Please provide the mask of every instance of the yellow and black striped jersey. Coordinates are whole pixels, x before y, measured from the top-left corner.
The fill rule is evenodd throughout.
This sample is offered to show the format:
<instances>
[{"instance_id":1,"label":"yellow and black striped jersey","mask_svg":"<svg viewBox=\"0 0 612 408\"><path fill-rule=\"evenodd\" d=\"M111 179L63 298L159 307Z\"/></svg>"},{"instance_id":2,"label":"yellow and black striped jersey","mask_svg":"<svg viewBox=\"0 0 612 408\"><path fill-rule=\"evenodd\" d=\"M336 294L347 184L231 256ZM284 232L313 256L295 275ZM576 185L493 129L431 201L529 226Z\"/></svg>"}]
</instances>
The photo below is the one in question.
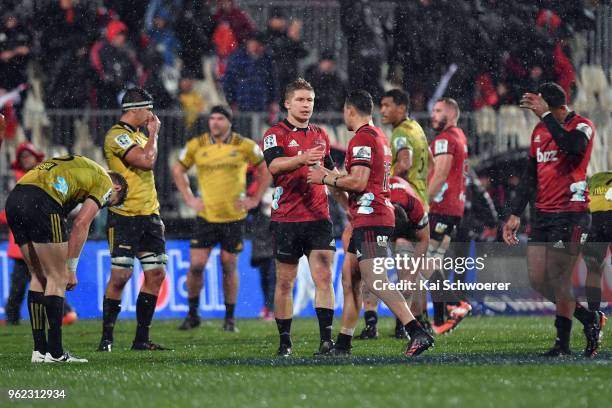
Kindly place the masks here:
<instances>
[{"instance_id":1,"label":"yellow and black striped jersey","mask_svg":"<svg viewBox=\"0 0 612 408\"><path fill-rule=\"evenodd\" d=\"M118 122L106 133L104 145L104 153L109 169L117 172L124 176L128 184L128 194L123 205L111 208L110 211L126 216L133 216L159 214L159 203L156 190L153 170L142 170L131 166L125 161L125 157L130 150L137 146L144 147L148 139L142 132L123 122Z\"/></svg>"},{"instance_id":2,"label":"yellow and black striped jersey","mask_svg":"<svg viewBox=\"0 0 612 408\"><path fill-rule=\"evenodd\" d=\"M83 202L87 198L92 198L101 207L107 204L112 192L112 181L105 169L92 160L82 156L75 155L52 158L41 163L27 173L19 180L18 184L35 186L43 190L56 201L68 212L78 204Z\"/></svg>"},{"instance_id":3,"label":"yellow and black striped jersey","mask_svg":"<svg viewBox=\"0 0 612 408\"><path fill-rule=\"evenodd\" d=\"M263 161L263 153L255 142L236 133L232 133L224 143L216 143L209 133L205 133L188 141L179 156L179 162L187 169L196 166L199 192L204 204L204 208L198 215L211 223L226 223L244 219L247 215L246 211L236 208L236 202L246 190L246 173L248 165L257 165Z\"/></svg>"}]
</instances>

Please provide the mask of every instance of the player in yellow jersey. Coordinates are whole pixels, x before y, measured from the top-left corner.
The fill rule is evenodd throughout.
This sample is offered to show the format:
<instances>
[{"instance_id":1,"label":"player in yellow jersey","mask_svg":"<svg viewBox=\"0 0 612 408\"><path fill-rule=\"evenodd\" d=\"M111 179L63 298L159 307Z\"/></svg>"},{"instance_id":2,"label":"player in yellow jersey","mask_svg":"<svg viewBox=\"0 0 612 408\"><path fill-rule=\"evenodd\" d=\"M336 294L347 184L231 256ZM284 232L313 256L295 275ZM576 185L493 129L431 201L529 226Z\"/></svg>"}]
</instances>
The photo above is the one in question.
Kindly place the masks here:
<instances>
[{"instance_id":1,"label":"player in yellow jersey","mask_svg":"<svg viewBox=\"0 0 612 408\"><path fill-rule=\"evenodd\" d=\"M586 332L587 343L584 354L588 357L592 357L596 355L600 346L606 320L605 314L600 310L601 296L601 282L604 260L611 246L612 238L612 171L607 171L594 174L588 179L588 187L590 200L589 207L592 217L591 228L585 245L582 250L583 256L587 269L585 292L589 310L596 313L596 318L593 325L585 325L585 330L596 331L590 335Z\"/></svg>"},{"instance_id":2,"label":"player in yellow jersey","mask_svg":"<svg viewBox=\"0 0 612 408\"><path fill-rule=\"evenodd\" d=\"M158 293L165 277L165 266L167 258L165 251L164 225L160 217L153 170L157 157L157 141L161 122L152 112L153 104L152 97L141 88L131 88L126 91L122 100L122 115L119 121L106 133L104 145L105 158L110 169L116 171L124 176L129 186L129 192L123 205L109 210L107 231L111 261L111 276L107 286L103 303L103 324L102 337L97 351L110 352L113 344L113 331L117 317L120 311L120 302L123 290L133 273L134 257L138 257L144 273L144 280L137 299L136 310L137 326L135 338L132 345L132 350L165 350L159 345L151 342L149 338L149 328L154 314ZM146 126L148 137L140 130Z\"/></svg>"},{"instance_id":3,"label":"player in yellow jersey","mask_svg":"<svg viewBox=\"0 0 612 408\"><path fill-rule=\"evenodd\" d=\"M427 189L428 174L432 170L434 161L425 133L417 121L409 118L409 98L407 93L399 89L393 89L386 92L381 100L380 110L383 124L393 126L391 139L392 159L391 175L401 177L408 181L418 196L426 213L429 211ZM365 312L364 317L366 326L360 335L355 339L372 339L378 336L376 325L378 320L377 311L378 298L365 290L363 295ZM426 297L424 291L420 291L412 297L411 309L416 318L425 328L429 328L429 322L426 318ZM396 323L395 338L406 338L405 329L401 323ZM410 250L410 246L404 246L407 244L398 243L395 248L403 253Z\"/></svg>"},{"instance_id":4,"label":"player in yellow jersey","mask_svg":"<svg viewBox=\"0 0 612 408\"><path fill-rule=\"evenodd\" d=\"M208 123L210 131L188 141L181 153L178 161L173 167L173 174L176 185L187 205L198 211L190 246L190 266L187 278L189 312L179 329L186 330L196 327L201 323L198 313L199 298L203 285L203 271L210 255L211 250L218 242L221 246L221 259L223 274L223 288L226 311L223 329L227 331L237 331L235 326L234 311L238 291L237 254L241 251L247 211L257 206L271 181L271 176L266 167L261 149L255 142L232 131L232 117L229 110L221 106L214 106L209 116ZM256 165L257 191L253 197L245 196L247 165ZM190 188L187 172L194 164L196 167L200 197L195 196Z\"/></svg>"},{"instance_id":5,"label":"player in yellow jersey","mask_svg":"<svg viewBox=\"0 0 612 408\"><path fill-rule=\"evenodd\" d=\"M22 177L7 199L6 208L7 220L26 263L32 275L28 297L28 305L34 342L31 362L67 363L88 361L73 356L63 350L62 341L62 323L65 291L74 289L77 283L76 272L79 255L88 235L90 225L101 207L120 205L124 200L127 193L127 184L123 176L115 172L108 172L95 162L82 156L63 156L44 161ZM73 223L69 237L67 235L66 216L76 205L83 203Z\"/></svg>"}]
</instances>

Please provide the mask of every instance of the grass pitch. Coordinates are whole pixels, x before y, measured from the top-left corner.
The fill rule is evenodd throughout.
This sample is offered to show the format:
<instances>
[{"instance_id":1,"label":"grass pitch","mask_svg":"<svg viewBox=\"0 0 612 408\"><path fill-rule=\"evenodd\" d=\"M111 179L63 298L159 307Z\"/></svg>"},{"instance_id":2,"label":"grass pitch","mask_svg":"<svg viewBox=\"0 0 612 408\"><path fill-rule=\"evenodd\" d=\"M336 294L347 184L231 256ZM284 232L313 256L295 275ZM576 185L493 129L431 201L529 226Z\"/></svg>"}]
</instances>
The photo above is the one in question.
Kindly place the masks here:
<instances>
[{"instance_id":1,"label":"grass pitch","mask_svg":"<svg viewBox=\"0 0 612 408\"><path fill-rule=\"evenodd\" d=\"M294 356L287 359L276 358L277 337L275 323L250 320L237 321L241 333L223 333L220 320L207 321L200 328L187 332L177 331L178 321L153 321L152 340L174 348L172 352L129 352L135 326L134 321L119 321L116 330L114 351L110 353L95 353L101 330L100 321L82 321L64 329L64 342L66 349L90 360L88 365L62 365L30 364L32 341L27 320L19 327L0 327L0 406L70 406L189 407L382 407L386 406L437 407L610 407L609 387L612 376L612 354L609 347L612 331L608 325L602 352L594 361L580 356L584 343L580 324L575 323L572 344L576 357L552 360L537 355L551 346L554 336L552 317L474 317L466 319L451 335L436 338L436 347L415 359L407 360L402 355L406 342L390 338L395 321L383 318L379 324L380 336L378 340L354 341L353 357L326 359L311 357L318 347L318 327L315 319L296 319L293 324ZM66 396L63 400L8 400L8 389L64 389Z\"/></svg>"}]
</instances>

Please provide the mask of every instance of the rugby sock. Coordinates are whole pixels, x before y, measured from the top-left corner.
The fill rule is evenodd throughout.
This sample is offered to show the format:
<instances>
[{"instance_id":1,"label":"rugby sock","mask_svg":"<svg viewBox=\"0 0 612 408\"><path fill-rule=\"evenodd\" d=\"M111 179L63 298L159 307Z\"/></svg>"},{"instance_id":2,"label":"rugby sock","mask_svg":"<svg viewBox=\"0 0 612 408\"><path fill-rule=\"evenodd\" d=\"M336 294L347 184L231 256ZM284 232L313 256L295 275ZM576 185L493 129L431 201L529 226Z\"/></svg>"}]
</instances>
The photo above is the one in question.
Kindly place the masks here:
<instances>
[{"instance_id":1,"label":"rugby sock","mask_svg":"<svg viewBox=\"0 0 612 408\"><path fill-rule=\"evenodd\" d=\"M590 311L600 311L601 295L601 288L599 287L586 286L585 290L586 294L586 299L588 303L588 307Z\"/></svg>"},{"instance_id":2,"label":"rugby sock","mask_svg":"<svg viewBox=\"0 0 612 408\"><path fill-rule=\"evenodd\" d=\"M226 307L225 316L225 320L231 319L235 318L234 317L235 304L233 304L225 303L225 309Z\"/></svg>"},{"instance_id":3,"label":"rugby sock","mask_svg":"<svg viewBox=\"0 0 612 408\"><path fill-rule=\"evenodd\" d=\"M595 312L585 309L581 304L577 302L576 305L574 313L574 317L580 321L585 326L592 323L594 320L595 316Z\"/></svg>"},{"instance_id":4,"label":"rugby sock","mask_svg":"<svg viewBox=\"0 0 612 408\"><path fill-rule=\"evenodd\" d=\"M423 331L422 327L419 322L415 319L406 324L405 327L407 333L411 338L416 334L421 331Z\"/></svg>"},{"instance_id":5,"label":"rugby sock","mask_svg":"<svg viewBox=\"0 0 612 408\"><path fill-rule=\"evenodd\" d=\"M280 343L285 344L291 346L292 344L291 337L291 333L290 335L291 329L292 319L278 319L277 317L276 322L280 338Z\"/></svg>"},{"instance_id":6,"label":"rugby sock","mask_svg":"<svg viewBox=\"0 0 612 408\"><path fill-rule=\"evenodd\" d=\"M351 348L352 336L343 333L339 333L337 339L335 347L342 350L350 350Z\"/></svg>"},{"instance_id":7,"label":"rugby sock","mask_svg":"<svg viewBox=\"0 0 612 408\"><path fill-rule=\"evenodd\" d=\"M28 293L28 308L32 332L34 344L34 350L38 351L44 355L47 351L47 342L45 330L46 324L46 319L44 301L44 294L41 292L30 291Z\"/></svg>"},{"instance_id":8,"label":"rugby sock","mask_svg":"<svg viewBox=\"0 0 612 408\"><path fill-rule=\"evenodd\" d=\"M320 332L320 337L321 341L330 341L332 338L332 330L334 311L333 309L321 308L315 308L316 313L318 320Z\"/></svg>"},{"instance_id":9,"label":"rugby sock","mask_svg":"<svg viewBox=\"0 0 612 408\"><path fill-rule=\"evenodd\" d=\"M188 315L191 317L198 317L199 301L200 300L199 296L195 296L197 297L188 298L189 310Z\"/></svg>"},{"instance_id":10,"label":"rugby sock","mask_svg":"<svg viewBox=\"0 0 612 408\"><path fill-rule=\"evenodd\" d=\"M438 326L444 324L445 318L445 303L443 302L433 302L434 322L434 324ZM433 296L433 291L432 294Z\"/></svg>"},{"instance_id":11,"label":"rugby sock","mask_svg":"<svg viewBox=\"0 0 612 408\"><path fill-rule=\"evenodd\" d=\"M121 309L120 300L111 299L104 296L103 305L103 325L102 336L104 340L113 341L113 336L114 326L119 313Z\"/></svg>"},{"instance_id":12,"label":"rugby sock","mask_svg":"<svg viewBox=\"0 0 612 408\"><path fill-rule=\"evenodd\" d=\"M400 320L396 318L396 322L395 331L397 332L400 328L401 326L402 328L402 324Z\"/></svg>"},{"instance_id":13,"label":"rugby sock","mask_svg":"<svg viewBox=\"0 0 612 408\"><path fill-rule=\"evenodd\" d=\"M48 334L47 351L55 358L61 357L64 353L62 345L62 325L64 302L64 298L59 296L44 296L46 314L49 327Z\"/></svg>"},{"instance_id":14,"label":"rugby sock","mask_svg":"<svg viewBox=\"0 0 612 408\"><path fill-rule=\"evenodd\" d=\"M140 292L137 301L136 309L137 327L136 331L135 342L145 342L149 341L149 330L154 313L157 300L157 296L151 294Z\"/></svg>"},{"instance_id":15,"label":"rugby sock","mask_svg":"<svg viewBox=\"0 0 612 408\"><path fill-rule=\"evenodd\" d=\"M371 326L375 327L377 324L378 319L377 312L375 311L365 311L364 315L364 319L367 326Z\"/></svg>"},{"instance_id":16,"label":"rugby sock","mask_svg":"<svg viewBox=\"0 0 612 408\"><path fill-rule=\"evenodd\" d=\"M560 346L564 349L569 349L571 330L572 324L572 320L564 317L557 315L555 321L555 326L557 330L557 338L556 340Z\"/></svg>"}]
</instances>

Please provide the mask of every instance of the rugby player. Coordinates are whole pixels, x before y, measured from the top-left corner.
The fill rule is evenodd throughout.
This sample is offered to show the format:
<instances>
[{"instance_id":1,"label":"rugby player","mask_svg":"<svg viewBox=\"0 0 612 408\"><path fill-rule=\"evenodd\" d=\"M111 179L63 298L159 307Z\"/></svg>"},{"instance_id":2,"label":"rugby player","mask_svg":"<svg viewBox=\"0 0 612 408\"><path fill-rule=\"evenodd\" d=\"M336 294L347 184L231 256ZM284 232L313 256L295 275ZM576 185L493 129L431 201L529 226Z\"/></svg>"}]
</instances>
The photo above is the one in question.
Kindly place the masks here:
<instances>
[{"instance_id":1,"label":"rugby player","mask_svg":"<svg viewBox=\"0 0 612 408\"><path fill-rule=\"evenodd\" d=\"M530 110L541 120L533 130L531 138L530 156L515 198L511 203L511 214L503 229L503 240L510 245L519 244L516 234L520 225L520 216L535 191L535 212L527 255L528 272L532 287L556 305L555 325L557 333L555 344L545 355L552 357L571 355L570 342L573 315L584 325L588 352L597 342L601 331L600 314L577 306L573 293L571 275L582 243L586 240L591 218L588 211L589 199L586 177L586 173L591 154L595 129L590 120L570 110L567 105L567 97L564 91L558 84L549 82L540 86L536 94L530 93L523 94L520 107Z\"/></svg>"},{"instance_id":2,"label":"rugby player","mask_svg":"<svg viewBox=\"0 0 612 408\"><path fill-rule=\"evenodd\" d=\"M234 316L239 280L237 270L237 258L243 247L242 239L245 232L245 221L248 210L258 206L262 196L270 184L271 177L265 165L262 151L257 143L232 131L232 116L229 110L221 106L215 106L211 110L208 120L209 131L188 141L172 169L175 183L186 204L199 212L194 227L194 233L190 243L190 264L187 281L189 312L179 329L188 330L201 325L198 311L200 295L203 285L203 273L212 249L218 242L221 246L221 261L223 273L223 287L225 308L224 331L237 332ZM253 197L246 196L246 174L248 165L255 165L258 188ZM194 164L196 168L200 197L195 196L190 187L187 172Z\"/></svg>"},{"instance_id":3,"label":"rugby player","mask_svg":"<svg viewBox=\"0 0 612 408\"><path fill-rule=\"evenodd\" d=\"M433 257L444 258L450 244L451 236L458 225L464 212L468 150L466 137L462 129L457 126L461 109L453 98L441 98L434 104L431 116L431 124L433 129L438 132L431 145L434 161L435 170L430 180L428 188L428 195L430 206L430 243L428 256ZM432 328L436 334L443 334L453 330L464 317L471 312L471 307L468 302L461 301L453 291L431 291L434 307L434 321ZM439 282L445 278L444 271L435 271L431 278ZM449 318L445 320L447 311L451 312ZM445 302L448 302L448 307L445 311Z\"/></svg>"},{"instance_id":4,"label":"rugby player","mask_svg":"<svg viewBox=\"0 0 612 408\"><path fill-rule=\"evenodd\" d=\"M333 348L332 329L334 310L334 297L331 268L335 247L329 211L327 190L324 186L307 184L308 166L324 166L329 170L335 169L330 154L330 140L324 129L309 123L314 108L315 92L308 82L300 78L286 86L285 98L286 118L269 129L263 137L263 152L269 171L273 175L275 188L272 205L271 228L275 244L275 256L277 264L277 274L275 292L275 317L280 338L278 356L288 356L292 353L291 326L293 314L293 289L297 273L299 260L303 255L307 256L312 277L315 284L315 310L318 318L320 338L319 353L326 354Z\"/></svg>"},{"instance_id":5,"label":"rugby player","mask_svg":"<svg viewBox=\"0 0 612 408\"><path fill-rule=\"evenodd\" d=\"M138 257L144 273L144 280L137 299L136 309L137 327L131 350L164 350L165 348L149 340L149 329L154 314L158 294L165 275L165 266L167 258L165 251L164 225L159 214L159 204L156 191L153 170L157 157L157 142L161 121L152 113L153 103L151 95L141 88L131 88L126 91L122 99L122 115L119 120L106 134L104 145L105 158L110 169L122 174L128 182L129 192L124 204L120 207L111 208L108 215L107 231L111 261L111 274L106 290L103 302L103 322L102 335L98 351L111 352L113 343L113 332L116 320L121 308L120 302L124 287L133 274L134 257ZM148 137L139 129L146 126Z\"/></svg>"},{"instance_id":6,"label":"rugby player","mask_svg":"<svg viewBox=\"0 0 612 408\"><path fill-rule=\"evenodd\" d=\"M394 205L395 221L395 226L391 241L395 247L395 254L404 257L422 258L426 255L429 243L428 215L416 193L408 182L402 178L396 176L390 178L390 201ZM364 310L364 317L367 325L356 339L374 339L378 337L377 324L378 319L377 312L378 298L364 288L363 294ZM427 330L429 323L423 316L424 311L420 301L415 301L414 297L418 296L423 292L419 290L413 291L403 291L404 297L415 315L415 319ZM419 271L413 271L395 266L400 280L416 282ZM407 338L406 331L400 320L396 318L395 338ZM417 310L415 310L414 304L417 304Z\"/></svg>"},{"instance_id":7,"label":"rugby player","mask_svg":"<svg viewBox=\"0 0 612 408\"><path fill-rule=\"evenodd\" d=\"M423 330L412 314L403 296L397 289L383 289L389 283L386 271L380 274L374 272L374 263L376 258L387 257L395 223L394 208L389 199L389 184L391 161L391 150L383 131L371 125L373 104L371 95L362 89L349 93L346 99L344 109L344 119L348 130L357 132L348 144L345 166L347 173L342 175L319 167L310 167L307 181L312 184L323 184L349 192L349 212L353 229L343 265L343 278L344 306L341 329L331 355L347 355L351 353L353 335L358 319L361 306L361 280L367 289L381 299L391 310L406 328L410 341L404 354L409 357L419 355L433 345L433 338Z\"/></svg>"},{"instance_id":8,"label":"rugby player","mask_svg":"<svg viewBox=\"0 0 612 408\"><path fill-rule=\"evenodd\" d=\"M386 92L381 101L380 111L383 124L393 126L391 141L392 156L391 175L401 177L409 182L413 190L417 193L426 213L428 210L427 182L429 173L433 170L433 158L424 132L419 123L408 116L409 106L409 98L406 92L399 89L393 89ZM363 292L366 326L357 339L377 338L376 326L378 319L376 297L370 294L367 290ZM429 322L426 318L426 294L423 290L418 292L412 298L411 308L418 320L428 326ZM406 338L405 330L398 320L396 321L395 337ZM391 199L393 203L393 189L391 189Z\"/></svg>"},{"instance_id":9,"label":"rugby player","mask_svg":"<svg viewBox=\"0 0 612 408\"><path fill-rule=\"evenodd\" d=\"M607 319L604 313L600 310L601 296L601 283L604 260L612 242L612 171L607 171L594 174L588 179L588 186L590 199L589 208L592 217L590 232L582 252L587 269L585 289L589 310L598 314L600 332L597 338L587 335L588 341L584 354L590 357L596 355L599 348Z\"/></svg>"},{"instance_id":10,"label":"rugby player","mask_svg":"<svg viewBox=\"0 0 612 408\"><path fill-rule=\"evenodd\" d=\"M119 173L106 171L98 164L83 156L63 156L44 161L22 177L9 195L6 205L7 220L26 263L32 274L28 296L28 309L30 316L34 345L31 361L35 363L80 363L88 361L64 351L62 343L62 324L65 291L74 289L77 284L76 273L79 255L88 235L90 225L101 207L122 205L127 193L127 182ZM82 205L73 223L69 237L65 218L78 203Z\"/></svg>"}]
</instances>

